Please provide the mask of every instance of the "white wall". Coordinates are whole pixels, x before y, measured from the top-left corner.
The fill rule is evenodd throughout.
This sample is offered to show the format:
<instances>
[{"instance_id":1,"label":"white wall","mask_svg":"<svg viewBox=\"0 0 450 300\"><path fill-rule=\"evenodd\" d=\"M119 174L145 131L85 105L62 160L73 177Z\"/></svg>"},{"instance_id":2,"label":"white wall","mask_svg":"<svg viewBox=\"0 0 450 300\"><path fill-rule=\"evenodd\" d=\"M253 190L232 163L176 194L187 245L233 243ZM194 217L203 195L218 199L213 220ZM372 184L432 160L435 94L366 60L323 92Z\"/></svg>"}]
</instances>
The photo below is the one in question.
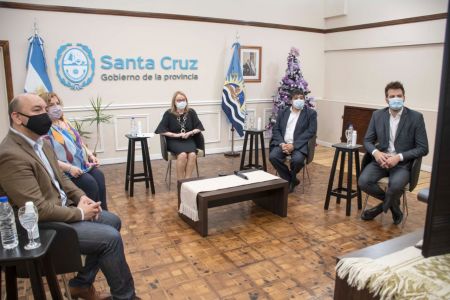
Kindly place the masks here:
<instances>
[{"instance_id":1,"label":"white wall","mask_svg":"<svg viewBox=\"0 0 450 300\"><path fill-rule=\"evenodd\" d=\"M66 6L135 11L198 16L216 18L232 19L289 25L322 28L324 27L323 12L324 6L323 1L309 0L285 0L278 2L271 0L234 0L222 1L200 0L131 0L61 0L10 0L6 2L16 2Z\"/></svg>"},{"instance_id":2,"label":"white wall","mask_svg":"<svg viewBox=\"0 0 450 300\"><path fill-rule=\"evenodd\" d=\"M341 133L344 105L378 108L385 107L384 88L389 81L399 80L404 84L406 91L406 105L424 114L430 149L430 154L422 160L424 169L430 170L433 156L442 63L445 28L445 20L433 21L325 34L325 87L323 99L318 100L319 118L319 140L325 144L331 144L339 140ZM326 19L326 28L376 22L446 12L447 1L405 1L401 0L391 1L347 0L347 15Z\"/></svg>"},{"instance_id":3,"label":"white wall","mask_svg":"<svg viewBox=\"0 0 450 300\"><path fill-rule=\"evenodd\" d=\"M309 82L314 95L322 96L324 80L324 40L322 34L221 24L128 17L20 10L14 9L0 9L0 39L9 41L10 46L14 91L23 91L25 76L25 63L27 47L27 39L33 32L33 21L37 21L40 34L44 40L50 79L56 92L60 95L65 105L66 115L73 117L82 117L90 114L86 107L90 98L100 95L106 103L112 103L108 112L114 115L113 123L104 125L102 131L101 159L105 162L125 161L127 140L122 136L129 131L129 119L131 115L139 116L145 131L154 131L163 112L168 108L172 94L177 90L184 90L187 94L191 105L200 115L206 129L207 153L226 151L230 149L229 134L229 126L220 106L221 93L225 76L231 57L231 46L235 39L236 31L239 31L241 45L262 46L262 83L246 83L246 91L249 113L267 120L272 106L271 100L285 71L287 55L292 45L300 49L303 72ZM98 67L100 56L106 54L116 57L151 57L157 60L165 55L186 58L195 58L199 60L198 81L138 82L105 82L100 79L99 73L104 73L97 67L93 83L79 91L74 91L62 85L58 80L55 69L55 58L57 50L63 43L77 43L88 45L92 50ZM159 138L155 137L151 142L150 149L152 158L160 158ZM253 20L262 17L258 10L247 11L247 19ZM312 1L303 1L313 8L322 11L323 6ZM8 24L14 24L13 30L8 29ZM237 141L237 147L241 145L243 141ZM181 12L174 9L168 12ZM318 20L324 20L320 17L314 17ZM305 12L298 15L309 15ZM150 73L165 73L156 71ZM292 6L297 2L291 1ZM268 18L270 22L275 20Z\"/></svg>"},{"instance_id":4,"label":"white wall","mask_svg":"<svg viewBox=\"0 0 450 300\"><path fill-rule=\"evenodd\" d=\"M356 25L362 24L379 22L407 18L442 13L447 11L447 0L375 0L328 0L324 3L326 4L325 11L343 11L336 6L338 5L345 6L346 14L325 19L325 28L331 28Z\"/></svg>"},{"instance_id":5,"label":"white wall","mask_svg":"<svg viewBox=\"0 0 450 300\"><path fill-rule=\"evenodd\" d=\"M321 34L222 24L98 15L0 9L0 39L10 40L14 90L22 91L25 75L25 60L28 36L33 33L33 21L37 21L40 32L45 41L51 81L65 102L69 116L85 116L89 98L99 95L112 104L109 112L115 115L114 123L103 126L102 159L112 162L124 160L126 140L122 136L128 129L130 115L140 115L145 130L153 131L173 92L179 89L187 93L193 107L199 112L206 127L207 152L211 153L229 149L229 128L220 107L220 97L224 76L230 60L231 46L238 30L241 44L262 46L262 82L246 84L249 113L266 120L270 112L271 99L285 71L287 53L292 45L300 48L303 72L317 100L319 116L319 141L329 145L339 140L342 123L341 117L345 105L364 106L379 108L384 106L383 89L387 82L398 79L406 85L407 106L424 113L430 145L430 153L423 161L426 170L431 167L441 70L445 20L440 20L327 34ZM281 2L248 0L223 2L202 0L146 1L86 1L39 0L32 3L43 4L169 13L263 22L320 28L331 28L392 20L446 12L448 0L341 0L337 1L289 0ZM142 56L159 57L164 54L200 59L199 81L155 82L147 83L137 82L104 83L97 76L91 85L76 93L62 86L56 78L54 60L57 48L66 42L79 42L89 45L97 56L107 54L124 57ZM152 158L159 157L159 141L155 138L151 143Z\"/></svg>"}]
</instances>

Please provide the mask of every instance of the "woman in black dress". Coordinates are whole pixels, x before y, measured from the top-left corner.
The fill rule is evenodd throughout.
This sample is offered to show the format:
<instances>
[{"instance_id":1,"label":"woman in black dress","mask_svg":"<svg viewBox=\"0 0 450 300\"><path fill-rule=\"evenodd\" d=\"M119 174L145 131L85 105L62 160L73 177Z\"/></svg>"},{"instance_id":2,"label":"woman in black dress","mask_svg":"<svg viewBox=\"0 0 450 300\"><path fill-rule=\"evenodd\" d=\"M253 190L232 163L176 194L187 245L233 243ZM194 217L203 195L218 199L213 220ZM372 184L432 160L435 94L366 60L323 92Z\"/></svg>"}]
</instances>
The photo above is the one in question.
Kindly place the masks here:
<instances>
[{"instance_id":1,"label":"woman in black dress","mask_svg":"<svg viewBox=\"0 0 450 300\"><path fill-rule=\"evenodd\" d=\"M194 139L194 135L205 130L195 111L188 107L188 101L186 95L180 91L176 91L172 99L171 108L166 111L160 123L154 133L165 135L167 139L167 146L169 151L177 155L176 167L177 173L177 179L190 178L196 164L196 151L197 147Z\"/></svg>"}]
</instances>

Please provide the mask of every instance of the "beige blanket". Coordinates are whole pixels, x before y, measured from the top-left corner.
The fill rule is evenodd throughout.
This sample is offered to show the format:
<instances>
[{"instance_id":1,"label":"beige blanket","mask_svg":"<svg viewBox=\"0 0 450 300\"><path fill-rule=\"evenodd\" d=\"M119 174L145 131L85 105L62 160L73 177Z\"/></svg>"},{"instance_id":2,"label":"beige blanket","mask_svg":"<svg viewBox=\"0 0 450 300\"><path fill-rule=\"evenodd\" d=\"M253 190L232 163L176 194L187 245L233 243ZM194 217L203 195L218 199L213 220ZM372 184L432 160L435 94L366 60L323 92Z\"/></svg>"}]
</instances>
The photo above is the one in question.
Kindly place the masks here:
<instances>
[{"instance_id":1,"label":"beige blanket","mask_svg":"<svg viewBox=\"0 0 450 300\"><path fill-rule=\"evenodd\" d=\"M357 258L344 258L336 265L337 276L342 279L346 278L349 285L355 287L359 290L367 288L370 292L382 299L450 299L450 254L426 258L421 255L421 250L414 247L409 247L400 251L375 259L361 257Z\"/></svg>"},{"instance_id":2,"label":"beige blanket","mask_svg":"<svg viewBox=\"0 0 450 300\"><path fill-rule=\"evenodd\" d=\"M185 215L194 221L198 221L197 198L197 194L200 192L212 191L261 182L277 179L279 179L279 177L273 175L263 171L254 171L245 173L248 178L248 180L239 177L235 175L232 175L214 178L186 182L181 185L180 195L181 201L179 212Z\"/></svg>"}]
</instances>

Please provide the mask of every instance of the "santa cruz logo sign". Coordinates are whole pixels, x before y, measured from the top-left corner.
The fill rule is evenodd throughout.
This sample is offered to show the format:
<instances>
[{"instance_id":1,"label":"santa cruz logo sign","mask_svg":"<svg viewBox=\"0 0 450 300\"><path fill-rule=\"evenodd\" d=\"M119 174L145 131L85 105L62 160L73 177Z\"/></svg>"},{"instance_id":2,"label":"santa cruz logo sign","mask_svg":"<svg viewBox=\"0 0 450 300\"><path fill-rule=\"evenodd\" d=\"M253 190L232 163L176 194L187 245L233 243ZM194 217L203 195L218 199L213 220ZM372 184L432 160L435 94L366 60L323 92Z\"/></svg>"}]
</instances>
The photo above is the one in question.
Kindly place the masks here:
<instances>
[{"instance_id":1,"label":"santa cruz logo sign","mask_svg":"<svg viewBox=\"0 0 450 300\"><path fill-rule=\"evenodd\" d=\"M75 90L79 90L88 85L92 82L94 76L95 62L92 52L88 46L79 43L75 44L68 43L60 46L57 52L55 63L58 78L63 85Z\"/></svg>"}]
</instances>

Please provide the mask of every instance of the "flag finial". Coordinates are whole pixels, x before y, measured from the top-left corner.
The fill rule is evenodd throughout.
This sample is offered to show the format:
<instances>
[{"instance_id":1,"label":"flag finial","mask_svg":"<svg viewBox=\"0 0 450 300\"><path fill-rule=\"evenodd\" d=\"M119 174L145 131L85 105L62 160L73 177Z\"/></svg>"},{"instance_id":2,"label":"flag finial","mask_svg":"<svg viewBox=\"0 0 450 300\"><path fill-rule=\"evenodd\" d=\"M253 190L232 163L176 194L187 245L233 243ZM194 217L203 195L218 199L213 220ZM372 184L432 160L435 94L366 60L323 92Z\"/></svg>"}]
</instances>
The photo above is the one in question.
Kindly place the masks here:
<instances>
[{"instance_id":1,"label":"flag finial","mask_svg":"<svg viewBox=\"0 0 450 300\"><path fill-rule=\"evenodd\" d=\"M34 35L38 35L38 27L36 19L34 21Z\"/></svg>"}]
</instances>

